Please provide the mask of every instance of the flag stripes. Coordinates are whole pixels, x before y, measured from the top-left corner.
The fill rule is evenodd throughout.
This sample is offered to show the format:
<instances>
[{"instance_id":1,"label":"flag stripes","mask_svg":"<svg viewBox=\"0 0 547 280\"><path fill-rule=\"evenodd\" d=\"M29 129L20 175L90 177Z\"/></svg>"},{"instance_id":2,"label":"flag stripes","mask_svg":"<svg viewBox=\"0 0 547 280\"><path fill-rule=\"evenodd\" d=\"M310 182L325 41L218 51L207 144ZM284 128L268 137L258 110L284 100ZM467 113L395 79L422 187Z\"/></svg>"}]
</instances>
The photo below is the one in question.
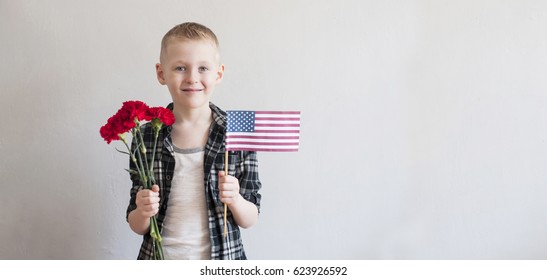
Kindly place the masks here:
<instances>
[{"instance_id":1,"label":"flag stripes","mask_svg":"<svg viewBox=\"0 0 547 280\"><path fill-rule=\"evenodd\" d=\"M255 151L286 152L298 151L299 147L300 131L300 112L296 111L227 111L228 117L228 125L226 137L226 149L230 151L238 150Z\"/></svg>"}]
</instances>

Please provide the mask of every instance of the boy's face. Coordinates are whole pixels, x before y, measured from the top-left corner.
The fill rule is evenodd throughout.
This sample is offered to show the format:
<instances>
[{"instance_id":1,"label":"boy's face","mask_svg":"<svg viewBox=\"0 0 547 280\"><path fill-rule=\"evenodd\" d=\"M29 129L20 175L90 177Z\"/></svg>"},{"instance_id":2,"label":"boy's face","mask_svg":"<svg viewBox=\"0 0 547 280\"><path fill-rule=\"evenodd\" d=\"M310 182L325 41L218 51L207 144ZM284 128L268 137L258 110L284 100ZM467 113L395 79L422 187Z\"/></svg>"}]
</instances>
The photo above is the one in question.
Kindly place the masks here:
<instances>
[{"instance_id":1,"label":"boy's face","mask_svg":"<svg viewBox=\"0 0 547 280\"><path fill-rule=\"evenodd\" d=\"M160 59L160 63L156 65L157 76L160 83L168 87L174 103L186 109L200 108L209 105L210 98L216 85L222 80L224 66L219 64L219 56L217 48L212 42L205 40L191 40L171 39L167 45Z\"/></svg>"}]
</instances>

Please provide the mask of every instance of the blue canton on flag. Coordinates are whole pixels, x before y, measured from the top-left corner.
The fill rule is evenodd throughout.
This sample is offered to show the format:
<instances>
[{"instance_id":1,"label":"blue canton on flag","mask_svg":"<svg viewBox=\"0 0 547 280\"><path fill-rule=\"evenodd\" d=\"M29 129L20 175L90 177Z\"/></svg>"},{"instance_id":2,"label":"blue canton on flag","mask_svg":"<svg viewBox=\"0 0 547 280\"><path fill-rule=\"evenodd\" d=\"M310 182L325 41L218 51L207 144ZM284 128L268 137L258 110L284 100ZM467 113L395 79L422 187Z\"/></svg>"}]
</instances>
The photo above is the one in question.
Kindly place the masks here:
<instances>
[{"instance_id":1,"label":"blue canton on flag","mask_svg":"<svg viewBox=\"0 0 547 280\"><path fill-rule=\"evenodd\" d=\"M255 111L227 111L229 121L227 129L228 132L254 132L255 115Z\"/></svg>"}]
</instances>

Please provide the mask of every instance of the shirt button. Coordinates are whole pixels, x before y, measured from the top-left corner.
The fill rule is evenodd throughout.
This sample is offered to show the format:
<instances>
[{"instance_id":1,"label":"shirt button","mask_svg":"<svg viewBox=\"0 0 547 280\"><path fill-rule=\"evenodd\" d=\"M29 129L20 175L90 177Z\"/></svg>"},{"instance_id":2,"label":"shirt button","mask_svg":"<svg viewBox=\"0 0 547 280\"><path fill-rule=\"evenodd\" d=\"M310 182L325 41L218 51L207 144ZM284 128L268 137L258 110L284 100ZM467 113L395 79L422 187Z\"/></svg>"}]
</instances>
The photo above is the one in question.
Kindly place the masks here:
<instances>
[{"instance_id":1,"label":"shirt button","mask_svg":"<svg viewBox=\"0 0 547 280\"><path fill-rule=\"evenodd\" d=\"M167 175L166 178L167 180L171 180L171 176L169 175Z\"/></svg>"}]
</instances>

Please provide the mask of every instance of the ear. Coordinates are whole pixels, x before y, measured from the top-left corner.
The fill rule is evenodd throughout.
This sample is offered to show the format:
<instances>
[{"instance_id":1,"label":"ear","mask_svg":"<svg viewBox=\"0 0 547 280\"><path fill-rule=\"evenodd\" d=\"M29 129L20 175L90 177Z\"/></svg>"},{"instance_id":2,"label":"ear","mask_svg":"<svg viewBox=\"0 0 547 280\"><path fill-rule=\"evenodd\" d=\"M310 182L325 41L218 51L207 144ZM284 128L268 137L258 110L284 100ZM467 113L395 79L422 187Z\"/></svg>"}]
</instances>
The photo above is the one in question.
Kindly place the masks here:
<instances>
[{"instance_id":1,"label":"ear","mask_svg":"<svg viewBox=\"0 0 547 280\"><path fill-rule=\"evenodd\" d=\"M222 64L221 63L218 69L217 74L216 83L220 83L222 80L224 72L224 65Z\"/></svg>"},{"instance_id":2,"label":"ear","mask_svg":"<svg viewBox=\"0 0 547 280\"><path fill-rule=\"evenodd\" d=\"M156 70L157 78L160 84L165 85L165 81L164 74L162 67L163 66L159 63L157 63L156 66Z\"/></svg>"}]
</instances>

